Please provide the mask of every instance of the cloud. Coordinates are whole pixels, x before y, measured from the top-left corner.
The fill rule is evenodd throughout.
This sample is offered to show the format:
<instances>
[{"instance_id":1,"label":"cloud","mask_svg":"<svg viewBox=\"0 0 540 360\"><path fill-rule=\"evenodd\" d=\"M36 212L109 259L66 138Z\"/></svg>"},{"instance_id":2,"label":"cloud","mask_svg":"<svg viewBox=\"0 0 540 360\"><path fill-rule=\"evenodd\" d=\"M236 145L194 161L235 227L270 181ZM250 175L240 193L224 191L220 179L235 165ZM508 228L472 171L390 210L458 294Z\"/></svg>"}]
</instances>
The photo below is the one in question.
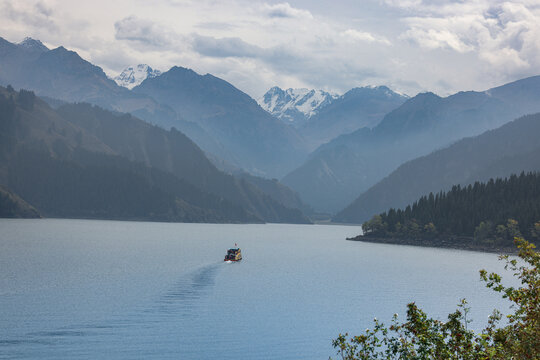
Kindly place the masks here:
<instances>
[{"instance_id":1,"label":"cloud","mask_svg":"<svg viewBox=\"0 0 540 360\"><path fill-rule=\"evenodd\" d=\"M447 29L422 28L414 26L399 37L402 39L410 40L425 48L432 49L450 49L462 53L475 50L473 46L462 41L459 35Z\"/></svg>"},{"instance_id":2,"label":"cloud","mask_svg":"<svg viewBox=\"0 0 540 360\"><path fill-rule=\"evenodd\" d=\"M51 8L45 3L41 1L40 1L35 4L35 8L36 8L38 14L40 14L45 17L49 18L52 14L53 13L52 8Z\"/></svg>"},{"instance_id":3,"label":"cloud","mask_svg":"<svg viewBox=\"0 0 540 360\"><path fill-rule=\"evenodd\" d=\"M368 32L360 31L353 29L348 29L340 33L340 36L356 41L362 41L371 43L375 42L382 43L387 45L391 44L389 40L384 37L374 35Z\"/></svg>"},{"instance_id":4,"label":"cloud","mask_svg":"<svg viewBox=\"0 0 540 360\"><path fill-rule=\"evenodd\" d=\"M443 49L451 50L460 53L473 53L478 60L488 66L486 70L496 73L508 75L529 70L537 70L540 65L540 5L537 1L484 1L458 2L443 1L437 4L432 3L408 4L412 7L416 6L421 16L407 17L402 20L409 28L400 35L399 39L408 41L428 50Z\"/></svg>"},{"instance_id":5,"label":"cloud","mask_svg":"<svg viewBox=\"0 0 540 360\"><path fill-rule=\"evenodd\" d=\"M202 55L213 57L259 57L264 55L265 51L259 47L248 43L239 38L217 38L195 34L192 37L192 46L195 51Z\"/></svg>"},{"instance_id":6,"label":"cloud","mask_svg":"<svg viewBox=\"0 0 540 360\"><path fill-rule=\"evenodd\" d=\"M114 23L115 35L116 40L126 40L135 41L157 47L165 47L170 46L173 42L174 36L173 31L164 27L153 21L139 18L135 16L129 16Z\"/></svg>"},{"instance_id":7,"label":"cloud","mask_svg":"<svg viewBox=\"0 0 540 360\"><path fill-rule=\"evenodd\" d=\"M9 20L22 22L27 26L35 29L44 28L50 31L56 31L58 28L52 17L53 13L52 9L47 4L42 1L26 2L7 2L0 3L0 12L4 14Z\"/></svg>"},{"instance_id":8,"label":"cloud","mask_svg":"<svg viewBox=\"0 0 540 360\"><path fill-rule=\"evenodd\" d=\"M341 92L356 86L387 84L411 95L419 91L434 91L443 95L460 90L481 90L523 77L537 74L540 70L540 0L366 0L363 6L353 6L355 1L335 1L331 8L319 1L261 0L156 0L151 2L139 0L94 0L90 2L76 2L69 0L0 0L0 36L17 43L26 36L40 39L51 48L61 45L74 50L113 76L125 66L138 63L147 63L156 68L166 70L174 65L189 67L200 73L211 73L233 83L256 98L271 86L320 88Z\"/></svg>"},{"instance_id":9,"label":"cloud","mask_svg":"<svg viewBox=\"0 0 540 360\"><path fill-rule=\"evenodd\" d=\"M313 15L308 10L298 9L293 7L288 3L280 3L272 5L268 4L264 4L263 11L268 17L273 18L303 18L312 19Z\"/></svg>"},{"instance_id":10,"label":"cloud","mask_svg":"<svg viewBox=\"0 0 540 360\"><path fill-rule=\"evenodd\" d=\"M195 25L197 28L215 30L221 31L226 30L232 30L236 28L237 28L237 26L233 24L225 22L216 21L214 22L202 22Z\"/></svg>"},{"instance_id":11,"label":"cloud","mask_svg":"<svg viewBox=\"0 0 540 360\"><path fill-rule=\"evenodd\" d=\"M422 5L422 0L383 0L384 3L388 5L393 7L408 8L416 8L421 5Z\"/></svg>"}]
</instances>

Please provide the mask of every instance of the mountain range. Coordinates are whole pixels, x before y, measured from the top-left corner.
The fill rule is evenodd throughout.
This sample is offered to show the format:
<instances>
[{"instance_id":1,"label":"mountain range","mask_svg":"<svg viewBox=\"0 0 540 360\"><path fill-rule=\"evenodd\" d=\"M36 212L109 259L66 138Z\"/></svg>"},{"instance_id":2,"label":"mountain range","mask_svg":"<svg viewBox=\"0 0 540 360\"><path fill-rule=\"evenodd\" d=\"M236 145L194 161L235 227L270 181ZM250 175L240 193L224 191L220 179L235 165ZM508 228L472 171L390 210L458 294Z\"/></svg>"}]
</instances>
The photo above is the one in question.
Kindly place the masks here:
<instances>
[{"instance_id":1,"label":"mountain range","mask_svg":"<svg viewBox=\"0 0 540 360\"><path fill-rule=\"evenodd\" d=\"M372 128L378 124L386 114L403 104L409 97L395 92L385 86L378 86L376 87L366 87L354 88L348 91L323 108L318 112L299 128L299 132L306 140L310 149L312 150L338 136L350 133L364 127Z\"/></svg>"},{"instance_id":2,"label":"mountain range","mask_svg":"<svg viewBox=\"0 0 540 360\"><path fill-rule=\"evenodd\" d=\"M341 96L320 90L298 89L291 89L283 90L278 87L274 87L267 91L263 97L258 100L261 107L279 119L297 128L299 133L304 139L309 149L312 150L340 135L347 134L364 127L372 127L378 124L386 114L399 106L409 98L405 95L399 94L385 86L369 87L364 87L351 89Z\"/></svg>"},{"instance_id":3,"label":"mountain range","mask_svg":"<svg viewBox=\"0 0 540 360\"><path fill-rule=\"evenodd\" d=\"M102 69L82 59L76 52L70 51L61 46L51 50L44 46L40 41L28 38L19 44L14 44L0 37L0 85L11 85L17 88L31 89L37 94L69 102L89 102L111 110L131 113L150 122L170 127L178 121L178 115L169 107L158 103L150 97L132 92L126 88L119 86L104 73Z\"/></svg>"},{"instance_id":4,"label":"mountain range","mask_svg":"<svg viewBox=\"0 0 540 360\"><path fill-rule=\"evenodd\" d=\"M190 129L183 127L178 128L199 143L213 143L224 148L227 152L217 149L208 152L216 153L229 162L253 173L273 177L280 177L303 161L307 153L303 140L292 127L286 125L262 109L252 98L229 83L210 74L200 75L192 70L176 66L157 77L147 79L133 89L134 93L149 96L161 103L168 104L185 119L204 131L203 133L196 133ZM210 139L200 139L209 135Z\"/></svg>"},{"instance_id":5,"label":"mountain range","mask_svg":"<svg viewBox=\"0 0 540 360\"><path fill-rule=\"evenodd\" d=\"M334 219L336 222L361 223L372 216L392 208L402 208L424 195L446 191L457 185L467 185L479 181L486 181L492 178L503 178L525 171L540 171L540 114L521 117L494 130L488 131L478 136L463 139L446 148L407 162L361 195L346 208L337 214Z\"/></svg>"},{"instance_id":6,"label":"mountain range","mask_svg":"<svg viewBox=\"0 0 540 360\"><path fill-rule=\"evenodd\" d=\"M52 217L72 217L138 219L166 221L215 222L310 222L299 210L287 207L249 181L233 177L218 170L192 141L179 131L173 129L168 131L140 120L128 114L114 113L90 104L66 104L54 110L30 91L0 88L0 184L37 209L42 215Z\"/></svg>"},{"instance_id":7,"label":"mountain range","mask_svg":"<svg viewBox=\"0 0 540 360\"><path fill-rule=\"evenodd\" d=\"M394 110L388 113L378 125L372 128L363 128L349 134L340 136L321 146L312 153L304 164L283 178L284 183L299 192L303 200L319 211L338 212L361 194L393 171L402 163L446 146L464 137L477 135L487 130L493 129L522 115L540 111L540 76L524 79L482 92L462 92L443 98L432 93L422 93L410 99Z\"/></svg>"},{"instance_id":8,"label":"mountain range","mask_svg":"<svg viewBox=\"0 0 540 360\"><path fill-rule=\"evenodd\" d=\"M110 110L130 113L144 120L167 129L174 127L190 136L203 150L221 158L233 165L267 177L280 177L303 161L308 153L303 140L296 131L264 111L253 99L227 82L209 74L200 75L189 69L174 67L158 76L148 77L132 91L119 85L105 74L102 69L81 58L78 54L61 47L50 50L37 40L28 39L18 45L0 38L0 84L34 90L37 95L69 102L88 102Z\"/></svg>"},{"instance_id":9,"label":"mountain range","mask_svg":"<svg viewBox=\"0 0 540 360\"><path fill-rule=\"evenodd\" d=\"M354 88L340 96L320 90L272 88L257 102L230 83L210 74L202 75L178 65L162 73L144 64L128 67L113 81L102 70L64 47L49 49L38 40L27 38L17 45L0 37L0 85L35 91L38 115L20 105L17 99L27 97L28 91L5 90L6 102L13 96L23 129L31 134L11 132L7 141L22 151L6 152L10 170L31 174L31 169L15 167L17 156L27 156L32 164L40 159L70 176L80 176L85 171L104 172L98 157L116 171L118 179L131 174L140 180L140 185L148 196L161 199L158 219L205 219L209 221L308 221L297 209L307 212L337 213L404 163L446 147L465 137L476 136L526 114L540 112L540 77L532 77L480 92L473 91L461 92L445 97L427 92L410 98L385 86ZM31 201L23 193L30 188L14 189L14 182L8 183L7 167L0 164L5 188L47 216L52 210L40 205L50 200ZM355 201L355 211L368 213L386 206L381 195L378 199ZM76 129L52 140L56 119L62 119L62 129ZM34 132L44 124L30 119L41 116L48 119L50 130ZM527 154L518 154L513 163L528 166ZM351 221L352 217L339 213L335 221ZM81 145L80 138L93 140L90 148ZM184 190L191 186L196 196L190 198ZM36 150L37 143L40 150L38 158L27 154ZM166 202L162 194L170 194L173 202ZM75 167L68 171L62 164L67 162ZM82 212L80 216L99 216ZM224 207L216 206L221 198ZM233 209L227 216L225 208Z\"/></svg>"}]
</instances>

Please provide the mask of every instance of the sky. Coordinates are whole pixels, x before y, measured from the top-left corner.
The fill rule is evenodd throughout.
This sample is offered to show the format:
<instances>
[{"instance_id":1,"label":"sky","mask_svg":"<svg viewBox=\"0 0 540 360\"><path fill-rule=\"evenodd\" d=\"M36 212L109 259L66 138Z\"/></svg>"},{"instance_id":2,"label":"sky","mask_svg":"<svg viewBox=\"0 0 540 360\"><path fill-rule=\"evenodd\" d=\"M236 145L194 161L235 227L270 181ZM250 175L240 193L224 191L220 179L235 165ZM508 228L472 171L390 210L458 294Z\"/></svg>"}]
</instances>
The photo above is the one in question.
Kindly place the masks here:
<instances>
[{"instance_id":1,"label":"sky","mask_svg":"<svg viewBox=\"0 0 540 360\"><path fill-rule=\"evenodd\" d=\"M397 91L413 96L419 92L432 91L443 96L466 90L483 90L525 77L540 74L540 0L499 1L495 0L450 1L446 0L292 0L288 1L222 0L91 0L0 0L0 36L12 42L19 42L28 36L40 40L50 48L62 46L77 52L85 59L101 67L112 78L129 65L145 63L164 72L174 65L190 68L201 74L210 73L226 80L255 98L262 96L270 87L295 88L303 87L321 89L342 94L353 87L385 85Z\"/></svg>"}]
</instances>

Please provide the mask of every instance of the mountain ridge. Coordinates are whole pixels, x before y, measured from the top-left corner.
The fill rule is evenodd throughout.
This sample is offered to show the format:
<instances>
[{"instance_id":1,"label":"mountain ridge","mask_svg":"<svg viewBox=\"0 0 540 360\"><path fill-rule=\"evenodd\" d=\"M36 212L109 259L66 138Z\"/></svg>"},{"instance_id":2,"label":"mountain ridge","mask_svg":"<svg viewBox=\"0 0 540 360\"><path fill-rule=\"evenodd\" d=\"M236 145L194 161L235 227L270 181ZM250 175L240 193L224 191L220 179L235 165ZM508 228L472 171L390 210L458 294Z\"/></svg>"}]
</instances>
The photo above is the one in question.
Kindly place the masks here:
<instances>
[{"instance_id":1,"label":"mountain ridge","mask_svg":"<svg viewBox=\"0 0 540 360\"><path fill-rule=\"evenodd\" d=\"M373 215L391 208L401 208L423 195L448 190L454 185L467 185L477 181L486 181L491 178L504 177L524 171L531 171L540 170L540 145L537 140L540 133L540 114L535 114L522 117L477 136L465 138L445 148L407 162L403 164L386 177L362 194L349 205L335 216L334 221L339 222L352 222L359 223L368 219Z\"/></svg>"},{"instance_id":2,"label":"mountain ridge","mask_svg":"<svg viewBox=\"0 0 540 360\"><path fill-rule=\"evenodd\" d=\"M162 103L167 104L191 122L195 123L214 139L219 141L231 154L231 158L224 159L239 166L255 174L265 175L269 177L279 177L302 160L307 152L302 138L291 128L269 114L260 107L254 99L224 80L210 74L200 75L190 69L176 66L158 76L144 81L140 85L133 88L134 92L148 95Z\"/></svg>"},{"instance_id":3,"label":"mountain ridge","mask_svg":"<svg viewBox=\"0 0 540 360\"><path fill-rule=\"evenodd\" d=\"M248 222L309 222L298 209L288 209L251 184L242 182L217 170L191 140L176 130L167 131L126 114L118 114L87 104L66 104L54 111L31 92L22 90L17 93L12 90L0 88L0 99L2 134L0 141L0 182L49 216L142 219L165 221ZM127 182L120 186L118 182Z\"/></svg>"},{"instance_id":4,"label":"mountain ridge","mask_svg":"<svg viewBox=\"0 0 540 360\"><path fill-rule=\"evenodd\" d=\"M429 153L467 136L473 136L502 125L534 109L540 110L540 92L536 91L540 77L523 79L482 92L462 92L443 98L431 93L420 94L408 100L399 107L388 113L378 125L371 129L359 129L352 133L336 138L313 152L305 163L281 179L284 183L300 193L301 199L319 211L336 212L342 209L353 199L386 176L404 162ZM513 105L515 95L505 98L496 96L492 93L504 94L507 89L517 87L525 94L529 94L528 100L524 100L526 107L521 108Z\"/></svg>"},{"instance_id":5,"label":"mountain ridge","mask_svg":"<svg viewBox=\"0 0 540 360\"><path fill-rule=\"evenodd\" d=\"M157 103L154 99L140 94L134 94L129 90L118 85L106 75L101 68L83 59L75 52L69 50L62 46L53 49L41 48L36 51L23 46L11 43L1 37L0 42L0 84L5 86L9 84L16 88L30 89L38 95L42 95L69 102L89 102L111 110L131 113L149 122L169 127L181 119L170 107Z\"/></svg>"},{"instance_id":6,"label":"mountain ridge","mask_svg":"<svg viewBox=\"0 0 540 360\"><path fill-rule=\"evenodd\" d=\"M0 39L0 84L34 90L36 94L68 102L88 102L110 110L130 113L148 122L167 129L174 127L185 133L206 151L236 166L241 167L252 173L269 177L280 177L302 162L307 152L302 137L293 129L283 124L260 108L256 101L226 81L210 74L200 75L191 70L176 66L159 76L147 78L131 90L120 86L106 75L101 68L81 58L76 52L70 51L61 46L51 50L30 51L23 46L11 43L4 39ZM166 84L169 88L165 89L159 85L155 88L147 84ZM153 94L146 94L146 90L152 90ZM178 81L169 81L172 76Z\"/></svg>"},{"instance_id":7,"label":"mountain ridge","mask_svg":"<svg viewBox=\"0 0 540 360\"><path fill-rule=\"evenodd\" d=\"M321 109L307 122L300 127L299 131L309 142L312 150L329 141L341 135L347 134L364 127L372 128L378 124L386 114L403 104L409 97L395 92L385 86L365 86L351 89Z\"/></svg>"}]
</instances>

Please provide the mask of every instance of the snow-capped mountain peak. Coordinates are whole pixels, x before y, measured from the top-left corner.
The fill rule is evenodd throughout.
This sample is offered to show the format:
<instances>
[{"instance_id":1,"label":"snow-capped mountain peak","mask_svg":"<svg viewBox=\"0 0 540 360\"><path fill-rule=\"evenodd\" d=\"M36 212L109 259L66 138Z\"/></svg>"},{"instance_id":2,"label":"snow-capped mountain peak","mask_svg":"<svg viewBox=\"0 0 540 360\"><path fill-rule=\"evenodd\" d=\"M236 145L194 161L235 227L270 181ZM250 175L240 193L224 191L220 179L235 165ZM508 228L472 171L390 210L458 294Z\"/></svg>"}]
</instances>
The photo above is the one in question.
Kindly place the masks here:
<instances>
[{"instance_id":1,"label":"snow-capped mountain peak","mask_svg":"<svg viewBox=\"0 0 540 360\"><path fill-rule=\"evenodd\" d=\"M298 126L314 115L323 107L329 104L334 100L340 96L321 90L312 90L304 88L296 89L291 88L284 90L278 87L272 87L257 101L262 108L283 121Z\"/></svg>"},{"instance_id":2,"label":"snow-capped mountain peak","mask_svg":"<svg viewBox=\"0 0 540 360\"><path fill-rule=\"evenodd\" d=\"M131 89L136 86L143 82L146 78L152 78L161 75L161 71L152 69L151 67L146 64L137 64L139 65L129 66L123 70L120 74L112 79L119 85Z\"/></svg>"}]
</instances>

